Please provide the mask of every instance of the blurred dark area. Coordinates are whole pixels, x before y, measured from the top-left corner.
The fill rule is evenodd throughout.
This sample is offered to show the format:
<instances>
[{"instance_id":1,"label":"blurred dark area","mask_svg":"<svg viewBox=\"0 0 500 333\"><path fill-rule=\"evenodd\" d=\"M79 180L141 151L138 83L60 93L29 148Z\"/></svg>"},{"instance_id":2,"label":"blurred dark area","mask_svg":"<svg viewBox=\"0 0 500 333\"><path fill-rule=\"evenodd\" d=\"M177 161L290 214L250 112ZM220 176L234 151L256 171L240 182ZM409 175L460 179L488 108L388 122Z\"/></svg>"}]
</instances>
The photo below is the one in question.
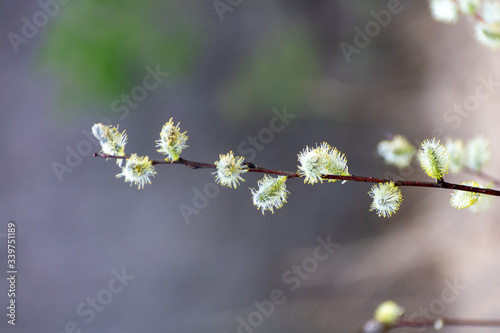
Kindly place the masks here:
<instances>
[{"instance_id":1,"label":"blurred dark area","mask_svg":"<svg viewBox=\"0 0 500 333\"><path fill-rule=\"evenodd\" d=\"M154 146L162 127L171 117L189 137L183 158L210 163L231 150L255 164L268 168L297 171L297 154L307 146L328 142L346 155L351 174L428 181L416 163L405 173L386 165L376 154L377 143L389 133L404 134L415 146L426 138L451 136L467 138L478 133L489 137L497 154L498 91L455 128L443 116L446 110L475 90L478 77L499 77L498 54L478 46L465 19L452 27L432 21L425 1L400 1L395 14L387 9L393 1L228 1L96 1L2 1L0 5L1 47L0 113L2 170L0 222L0 273L7 276L7 222L14 221L17 226L17 325L9 325L5 313L0 321L0 332L303 332L350 332L370 318L379 303L390 298L404 306L408 316L426 307L434 317L498 318L500 311L497 305L499 264L497 260L498 208L477 216L450 208L448 192L405 187L403 204L396 215L387 220L370 211L369 183L338 182L309 185L298 179L288 179L289 200L282 209L264 215L253 206L249 188L255 188L261 176L249 173L237 190L215 185L212 170L192 170L176 165L158 165L152 183L141 190L114 177L121 171L114 162L92 157L100 149L89 133L93 124L108 121L128 133L126 152L162 159ZM357 31L384 13L389 14L362 46L356 47ZM452 302L442 302L442 293L452 283L463 285ZM8 282L0 278L0 304L6 313ZM344 42L357 50L346 54ZM488 170L498 170L498 156Z\"/></svg>"}]
</instances>

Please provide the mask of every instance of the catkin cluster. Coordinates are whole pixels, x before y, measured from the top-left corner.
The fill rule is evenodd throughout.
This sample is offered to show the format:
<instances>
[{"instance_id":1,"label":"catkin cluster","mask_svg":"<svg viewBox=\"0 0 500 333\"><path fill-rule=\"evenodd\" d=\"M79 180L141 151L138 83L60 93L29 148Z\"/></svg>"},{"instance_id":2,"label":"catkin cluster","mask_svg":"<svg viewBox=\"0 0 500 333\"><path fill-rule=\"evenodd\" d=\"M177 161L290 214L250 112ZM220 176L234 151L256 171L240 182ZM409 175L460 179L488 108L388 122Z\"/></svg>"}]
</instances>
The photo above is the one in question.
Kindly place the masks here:
<instances>
[{"instance_id":1,"label":"catkin cluster","mask_svg":"<svg viewBox=\"0 0 500 333\"><path fill-rule=\"evenodd\" d=\"M492 153L489 141L482 136L478 136L464 143L461 139L455 139L447 138L443 146L437 139L426 140L421 144L418 150L402 135L394 135L392 139L383 141L378 144L378 152L387 164L393 165L401 169L408 168L416 154L422 168L429 177L440 180L449 172L458 173L465 169L474 173L480 173L485 165L491 160ZM456 209L469 208L474 212L483 211L489 207L490 201L489 197L481 194L456 190L451 194L450 205ZM372 209L377 210L380 216L389 216L399 208L401 198L396 186L387 186L383 189L377 189L381 193L377 197L390 197L394 200L383 199L381 204L372 204ZM463 185L481 188L482 186L473 180L461 183ZM372 192L370 195L375 196Z\"/></svg>"},{"instance_id":2,"label":"catkin cluster","mask_svg":"<svg viewBox=\"0 0 500 333\"><path fill-rule=\"evenodd\" d=\"M464 143L460 140L448 139L444 145L435 139L424 141L417 150L403 135L394 135L391 140L382 141L378 145L378 152L386 162L399 168L407 168L416 155L421 166L428 176L440 182L449 171L455 173L465 168L474 172L480 172L485 164L491 159L491 149L488 141L482 135ZM92 129L93 134L100 142L103 154L116 158L122 170L116 177L123 177L126 182L137 185L139 189L150 183L156 173L153 161L147 156L125 155L125 146L127 142L125 131L119 132L118 127L108 126L99 123L94 125ZM294 177L304 177L304 182L312 185L325 180L333 182L338 180L328 176L343 176L344 182L346 178L353 179L348 171L346 156L337 149L324 142L314 147L305 147L298 155L298 168ZM257 184L257 188L250 189L254 204L262 213L280 208L286 203L289 192L286 188L287 176L281 175L274 177L266 174ZM249 171L249 167L241 156L236 156L231 151L219 155L219 160L214 162L216 183L236 189L244 180L243 175ZM375 211L379 216L390 217L398 210L403 200L401 191L393 181L375 184L368 193L372 200L370 211ZM162 128L156 143L157 151L165 156L165 161L172 163L179 160L182 152L187 146L188 135L180 130L179 122L176 126L171 118ZM449 204L458 209L473 207L477 212L486 206L487 199L483 199L484 195L462 191L453 191ZM477 182L471 181L462 183L468 186L481 187ZM121 165L124 159L126 165Z\"/></svg>"}]
</instances>

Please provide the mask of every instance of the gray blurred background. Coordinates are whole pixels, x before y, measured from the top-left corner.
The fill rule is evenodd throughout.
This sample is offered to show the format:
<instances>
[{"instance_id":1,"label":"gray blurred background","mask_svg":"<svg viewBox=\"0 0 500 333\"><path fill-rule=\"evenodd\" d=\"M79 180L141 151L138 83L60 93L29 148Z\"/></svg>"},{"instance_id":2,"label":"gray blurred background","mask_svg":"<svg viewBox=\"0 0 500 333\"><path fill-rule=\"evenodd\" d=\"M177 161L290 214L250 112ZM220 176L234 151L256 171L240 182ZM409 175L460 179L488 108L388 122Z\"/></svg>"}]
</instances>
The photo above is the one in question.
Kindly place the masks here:
<instances>
[{"instance_id":1,"label":"gray blurred background","mask_svg":"<svg viewBox=\"0 0 500 333\"><path fill-rule=\"evenodd\" d=\"M347 183L304 184L299 180L288 180L289 200L282 209L263 215L252 204L250 190L261 177L251 173L237 190L215 186L210 171L160 165L151 185L140 191L114 176L121 171L114 162L90 157L98 148L88 135L93 124L105 119L127 131L129 142L125 152L161 158L154 145L163 124L172 117L190 137L183 158L211 163L230 150L261 166L292 171L297 169L297 154L304 148L326 141L346 154L351 174L417 180L428 180L417 164L402 174L376 156L376 144L390 133L404 134L416 145L427 138L448 136L466 139L482 133L492 141L494 159L485 171L499 175L498 86L471 112L460 114L449 110L471 96L483 79L500 80L498 54L476 43L471 23L464 19L452 27L432 21L425 1L401 1L397 12L355 52L345 57L340 43L355 45L356 32L388 8L388 1L135 1L4 1L0 2L1 129L0 268L1 332L179 332L349 332L370 318L377 304L390 298L405 306L407 316L426 310L431 317L499 318L499 224L496 200L488 213L476 214L451 209L447 191L403 187L404 201L398 214L386 220L369 211L369 184ZM8 221L17 223L17 326L7 325L6 237ZM155 68L165 73L155 89L143 90L144 78ZM328 240L336 245L331 254L316 248ZM471 179L467 174L447 178L459 182ZM275 119L286 110L290 117L283 123ZM189 206L189 217L180 213ZM318 250L325 260L317 261Z\"/></svg>"}]
</instances>

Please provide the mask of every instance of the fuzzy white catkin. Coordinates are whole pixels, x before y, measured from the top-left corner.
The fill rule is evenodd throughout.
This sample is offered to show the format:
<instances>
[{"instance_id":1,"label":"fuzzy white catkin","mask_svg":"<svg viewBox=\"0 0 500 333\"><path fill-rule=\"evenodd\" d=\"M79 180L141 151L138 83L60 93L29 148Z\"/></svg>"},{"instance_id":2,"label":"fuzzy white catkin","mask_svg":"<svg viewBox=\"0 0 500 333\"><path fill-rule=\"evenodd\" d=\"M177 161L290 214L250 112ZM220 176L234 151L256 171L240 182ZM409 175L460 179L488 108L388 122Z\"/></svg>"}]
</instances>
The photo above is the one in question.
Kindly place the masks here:
<instances>
[{"instance_id":1,"label":"fuzzy white catkin","mask_svg":"<svg viewBox=\"0 0 500 333\"><path fill-rule=\"evenodd\" d=\"M118 127L108 126L103 125L102 123L98 123L93 125L92 130L93 135L99 140L102 152L109 155L120 156L126 155L124 149L128 139L125 131L121 132L118 131ZM122 166L123 159L117 159L116 163L120 166Z\"/></svg>"},{"instance_id":2,"label":"fuzzy white catkin","mask_svg":"<svg viewBox=\"0 0 500 333\"><path fill-rule=\"evenodd\" d=\"M482 44L491 48L496 49L500 48L500 3L497 1L486 1L483 6L482 13L483 21L478 21L475 27L476 37Z\"/></svg>"},{"instance_id":3,"label":"fuzzy white catkin","mask_svg":"<svg viewBox=\"0 0 500 333\"><path fill-rule=\"evenodd\" d=\"M492 156L492 152L489 140L481 135L467 141L465 146L464 163L468 168L479 173L487 163L491 160Z\"/></svg>"},{"instance_id":4,"label":"fuzzy white catkin","mask_svg":"<svg viewBox=\"0 0 500 333\"><path fill-rule=\"evenodd\" d=\"M124 176L125 182L129 182L138 186L138 189L144 188L144 184L151 184L150 177L154 177L156 173L151 161L147 156L141 157L137 156L137 154L132 154L129 159L128 158L125 165L122 169L122 172L115 177L120 178Z\"/></svg>"},{"instance_id":5,"label":"fuzzy white catkin","mask_svg":"<svg viewBox=\"0 0 500 333\"><path fill-rule=\"evenodd\" d=\"M377 151L380 156L382 156L387 164L393 165L399 168L408 168L416 152L416 148L410 144L406 137L401 135L395 135L391 140L385 140L380 142L377 147Z\"/></svg>"},{"instance_id":6,"label":"fuzzy white catkin","mask_svg":"<svg viewBox=\"0 0 500 333\"><path fill-rule=\"evenodd\" d=\"M455 140L448 138L446 141L444 146L450 155L450 165L449 169L451 173L459 173L463 168L464 146L463 142L460 138Z\"/></svg>"},{"instance_id":7,"label":"fuzzy white catkin","mask_svg":"<svg viewBox=\"0 0 500 333\"><path fill-rule=\"evenodd\" d=\"M173 118L170 118L169 122L165 123L160 133L160 139L155 141L157 143L156 147L158 147L157 151L167 156L166 159L168 161L174 161L178 160L183 149L189 147L185 144L188 139L186 132L180 132L179 123L175 126L173 122Z\"/></svg>"},{"instance_id":8,"label":"fuzzy white catkin","mask_svg":"<svg viewBox=\"0 0 500 333\"><path fill-rule=\"evenodd\" d=\"M258 189L250 189L252 194L254 204L257 208L262 210L263 215L267 209L273 213L274 213L274 208L278 209L282 207L284 203L286 203L287 196L289 193L286 189L286 184L287 176L280 176L276 178L265 175L263 176L265 177L258 181Z\"/></svg>"},{"instance_id":9,"label":"fuzzy white catkin","mask_svg":"<svg viewBox=\"0 0 500 333\"><path fill-rule=\"evenodd\" d=\"M500 4L497 0L493 1L491 0L489 1L485 1L482 12L484 21L487 23L491 24L495 24L500 23Z\"/></svg>"},{"instance_id":10,"label":"fuzzy white catkin","mask_svg":"<svg viewBox=\"0 0 500 333\"><path fill-rule=\"evenodd\" d=\"M430 0L430 8L433 18L437 21L449 24L455 23L458 19L459 13L459 8L456 2L452 0Z\"/></svg>"},{"instance_id":11,"label":"fuzzy white catkin","mask_svg":"<svg viewBox=\"0 0 500 333\"><path fill-rule=\"evenodd\" d=\"M421 145L419 149L418 156L421 166L430 178L441 179L444 175L448 173L449 166L450 162L450 155L444 146L440 142L440 141L435 139L429 140L425 140Z\"/></svg>"},{"instance_id":12,"label":"fuzzy white catkin","mask_svg":"<svg viewBox=\"0 0 500 333\"><path fill-rule=\"evenodd\" d=\"M402 196L401 192L397 186L392 182L382 183L373 185L369 193L368 193L373 199L372 203L370 207L370 211L377 211L378 216L389 217L398 210L402 201Z\"/></svg>"},{"instance_id":13,"label":"fuzzy white catkin","mask_svg":"<svg viewBox=\"0 0 500 333\"><path fill-rule=\"evenodd\" d=\"M494 197L489 195L480 195L476 202L471 206L467 208L472 212L475 213L480 213L488 211L491 207L493 203L494 199ZM493 183L487 185L486 188L491 188L493 187ZM483 187L480 185L479 183L480 187Z\"/></svg>"},{"instance_id":14,"label":"fuzzy white catkin","mask_svg":"<svg viewBox=\"0 0 500 333\"><path fill-rule=\"evenodd\" d=\"M451 206L457 209L461 209L470 207L475 204L482 195L478 193L471 192L458 190L456 190L451 194L450 203ZM462 185L476 187L480 187L479 184L473 181L463 182Z\"/></svg>"},{"instance_id":15,"label":"fuzzy white catkin","mask_svg":"<svg viewBox=\"0 0 500 333\"><path fill-rule=\"evenodd\" d=\"M304 182L312 184L323 181L322 175L336 175L349 176L346 156L340 152L337 148L331 146L324 141L320 146L313 148L306 147L298 156L298 160L300 164L298 167L298 171L299 175L304 176ZM331 182L337 181L333 179L328 180Z\"/></svg>"},{"instance_id":16,"label":"fuzzy white catkin","mask_svg":"<svg viewBox=\"0 0 500 333\"><path fill-rule=\"evenodd\" d=\"M228 187L235 188L239 185L240 181L244 182L245 181L240 175L248 171L247 167L243 163L244 157L235 157L232 151L231 151L225 155L221 154L219 157L219 161L216 161L215 164L217 168L217 172L212 173L216 175L216 181L217 183Z\"/></svg>"}]
</instances>

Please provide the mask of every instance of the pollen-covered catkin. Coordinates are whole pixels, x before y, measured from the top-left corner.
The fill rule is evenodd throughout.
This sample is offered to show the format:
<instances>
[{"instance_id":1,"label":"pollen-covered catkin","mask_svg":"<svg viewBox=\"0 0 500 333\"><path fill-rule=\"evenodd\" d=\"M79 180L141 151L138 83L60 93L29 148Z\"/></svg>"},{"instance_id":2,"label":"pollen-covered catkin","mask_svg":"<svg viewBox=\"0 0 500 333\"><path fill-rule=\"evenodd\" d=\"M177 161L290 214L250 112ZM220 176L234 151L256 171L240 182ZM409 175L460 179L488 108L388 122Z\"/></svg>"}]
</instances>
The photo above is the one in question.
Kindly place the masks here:
<instances>
[{"instance_id":1,"label":"pollen-covered catkin","mask_svg":"<svg viewBox=\"0 0 500 333\"><path fill-rule=\"evenodd\" d=\"M118 126L114 127L110 125L111 126L106 126L101 123L93 124L92 131L93 135L100 141L101 151L105 154L116 156L124 156L125 154L124 150L127 142L127 136L125 131L121 132L118 131ZM122 166L123 159L117 159L116 162L119 166Z\"/></svg>"},{"instance_id":2,"label":"pollen-covered catkin","mask_svg":"<svg viewBox=\"0 0 500 333\"><path fill-rule=\"evenodd\" d=\"M137 154L132 154L127 160L125 165L122 169L121 173L116 175L117 179L118 178L124 177L125 182L129 182L138 186L138 189L144 188L144 184L151 184L150 177L154 177L156 173L153 166L151 161L147 156L141 157L137 156Z\"/></svg>"},{"instance_id":3,"label":"pollen-covered catkin","mask_svg":"<svg viewBox=\"0 0 500 333\"><path fill-rule=\"evenodd\" d=\"M312 184L323 181L322 176L325 175L336 175L349 176L346 156L325 142L324 142L319 146L312 148L306 147L298 156L298 160L300 164L298 167L298 174L304 177L304 182L307 183ZM331 182L337 181L335 179L328 180Z\"/></svg>"},{"instance_id":4,"label":"pollen-covered catkin","mask_svg":"<svg viewBox=\"0 0 500 333\"><path fill-rule=\"evenodd\" d=\"M235 188L239 185L240 181L244 182L245 180L240 176L249 170L243 163L244 159L243 157L235 157L233 152L231 151L225 155L221 154L218 161L214 162L217 168L217 172L212 173L216 175L216 183L233 188Z\"/></svg>"},{"instance_id":5,"label":"pollen-covered catkin","mask_svg":"<svg viewBox=\"0 0 500 333\"><path fill-rule=\"evenodd\" d=\"M370 211L377 211L378 216L389 217L398 210L401 204L402 200L402 195L400 189L392 182L385 183L380 183L372 186L372 188L369 193L369 194L373 199L370 209Z\"/></svg>"},{"instance_id":6,"label":"pollen-covered catkin","mask_svg":"<svg viewBox=\"0 0 500 333\"><path fill-rule=\"evenodd\" d=\"M167 161L174 161L178 160L183 149L188 147L186 144L188 137L185 132L180 132L179 123L175 126L173 122L173 118L170 118L169 122L165 123L160 133L160 139L156 140L157 146L157 151L168 156L164 159Z\"/></svg>"},{"instance_id":7,"label":"pollen-covered catkin","mask_svg":"<svg viewBox=\"0 0 500 333\"><path fill-rule=\"evenodd\" d=\"M465 208L470 207L475 204L482 195L479 193L470 192L458 190L456 190L451 194L450 203L451 206L457 209L461 209ZM476 187L480 187L479 184L473 181L463 182L462 185Z\"/></svg>"},{"instance_id":8,"label":"pollen-covered catkin","mask_svg":"<svg viewBox=\"0 0 500 333\"><path fill-rule=\"evenodd\" d=\"M421 145L419 149L418 156L420 163L422 167L429 177L437 179L442 179L444 175L448 173L450 162L450 155L444 146L440 142L439 140L433 139L431 140L425 140Z\"/></svg>"},{"instance_id":9,"label":"pollen-covered catkin","mask_svg":"<svg viewBox=\"0 0 500 333\"><path fill-rule=\"evenodd\" d=\"M265 177L258 181L258 189L256 190L252 188L251 191L254 205L263 212L262 213L263 215L266 210L268 210L274 213L274 208L278 209L282 207L284 203L286 203L287 196L289 193L286 189L286 184L287 176L280 176L276 178L265 175L263 176Z\"/></svg>"}]
</instances>

